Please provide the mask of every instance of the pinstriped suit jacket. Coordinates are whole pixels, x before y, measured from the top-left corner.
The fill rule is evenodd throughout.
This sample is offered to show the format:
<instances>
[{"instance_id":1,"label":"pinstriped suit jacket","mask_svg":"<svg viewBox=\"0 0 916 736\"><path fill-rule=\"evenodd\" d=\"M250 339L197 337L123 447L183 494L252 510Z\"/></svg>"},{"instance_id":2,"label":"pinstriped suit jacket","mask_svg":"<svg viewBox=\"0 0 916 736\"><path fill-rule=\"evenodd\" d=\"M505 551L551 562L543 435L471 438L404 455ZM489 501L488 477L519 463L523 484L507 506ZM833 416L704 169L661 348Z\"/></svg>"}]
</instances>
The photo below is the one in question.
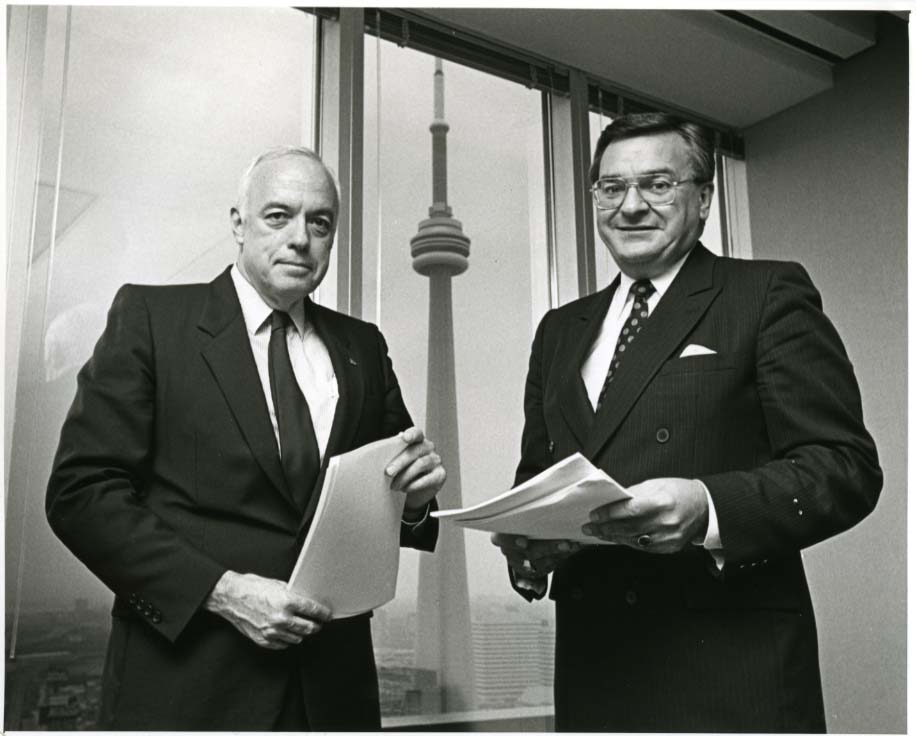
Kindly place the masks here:
<instances>
[{"instance_id":1,"label":"pinstriped suit jacket","mask_svg":"<svg viewBox=\"0 0 916 736\"><path fill-rule=\"evenodd\" d=\"M573 555L555 572L550 594L557 606L556 715L559 730L650 731L821 731L825 729L814 618L799 550L853 526L873 509L883 481L874 444L863 424L859 389L839 335L821 310L820 296L799 264L718 258L698 244L628 351L598 415L592 411L580 375L581 366L596 337L616 285L547 313L535 334L525 393L525 425L516 484L578 450L625 486L656 477L700 478L708 487L716 507L726 563L721 573L701 547L670 555L653 555L622 548L591 548ZM701 344L716 353L678 358L688 344Z\"/></svg>"}]
</instances>

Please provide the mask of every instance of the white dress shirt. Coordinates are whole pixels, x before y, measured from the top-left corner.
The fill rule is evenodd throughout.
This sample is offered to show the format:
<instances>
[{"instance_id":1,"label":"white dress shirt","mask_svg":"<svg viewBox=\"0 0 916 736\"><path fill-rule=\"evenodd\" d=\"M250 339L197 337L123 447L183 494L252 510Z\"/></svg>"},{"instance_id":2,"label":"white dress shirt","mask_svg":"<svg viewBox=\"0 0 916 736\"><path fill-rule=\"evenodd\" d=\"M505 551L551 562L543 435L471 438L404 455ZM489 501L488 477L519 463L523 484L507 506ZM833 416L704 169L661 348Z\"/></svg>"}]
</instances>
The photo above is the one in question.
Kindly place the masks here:
<instances>
[{"instance_id":1,"label":"white dress shirt","mask_svg":"<svg viewBox=\"0 0 916 736\"><path fill-rule=\"evenodd\" d=\"M288 311L293 323L286 330L287 347L296 381L305 398L309 408L321 459L324 458L339 396L337 380L328 350L311 324L306 320L303 300L299 301ZM268 366L268 352L271 330L270 320L273 309L267 304L239 270L237 265L232 266L231 275L240 303L243 316L279 451L280 446L278 425L270 385Z\"/></svg>"},{"instance_id":2,"label":"white dress shirt","mask_svg":"<svg viewBox=\"0 0 916 736\"><path fill-rule=\"evenodd\" d=\"M621 272L620 282L613 296L598 336L581 368L581 376L593 409L596 407L621 330L632 308L634 297L630 290L634 279ZM648 311L650 315L672 283L690 252L687 253L669 269L659 276L650 280L656 291L648 299ZM722 549L716 512L711 495L703 482L697 481L703 487L706 494L708 506L708 527L702 546L710 551ZM719 569L724 563L722 556L712 553Z\"/></svg>"}]
</instances>

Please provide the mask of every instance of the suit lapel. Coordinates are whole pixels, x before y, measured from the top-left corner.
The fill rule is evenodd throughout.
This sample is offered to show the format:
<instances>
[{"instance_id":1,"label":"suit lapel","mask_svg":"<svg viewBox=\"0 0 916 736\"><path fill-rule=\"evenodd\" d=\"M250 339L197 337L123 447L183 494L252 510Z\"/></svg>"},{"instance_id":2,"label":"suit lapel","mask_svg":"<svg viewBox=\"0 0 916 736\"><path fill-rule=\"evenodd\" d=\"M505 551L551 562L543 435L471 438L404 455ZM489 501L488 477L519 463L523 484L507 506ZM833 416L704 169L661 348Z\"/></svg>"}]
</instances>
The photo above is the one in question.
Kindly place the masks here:
<instances>
[{"instance_id":1,"label":"suit lapel","mask_svg":"<svg viewBox=\"0 0 916 736\"><path fill-rule=\"evenodd\" d=\"M253 455L274 486L295 508L295 503L287 487L265 398L257 370L244 320L228 268L213 282L197 327L213 338L202 348L202 354L223 394Z\"/></svg>"},{"instance_id":2,"label":"suit lapel","mask_svg":"<svg viewBox=\"0 0 916 736\"><path fill-rule=\"evenodd\" d=\"M585 448L585 456L593 460L612 436L657 372L703 315L721 289L713 286L713 271L715 257L699 243L690 254L673 282L653 312L622 362L609 389Z\"/></svg>"},{"instance_id":3,"label":"suit lapel","mask_svg":"<svg viewBox=\"0 0 916 736\"><path fill-rule=\"evenodd\" d=\"M353 356L346 333L341 326L332 324L339 319L336 313L313 302L306 297L305 305L306 315L327 349L331 360L338 386L338 399L329 437L316 487L302 516L299 527L300 536L306 534L316 511L330 458L349 449L356 431L363 404L364 390L363 368Z\"/></svg>"},{"instance_id":4,"label":"suit lapel","mask_svg":"<svg viewBox=\"0 0 916 736\"><path fill-rule=\"evenodd\" d=\"M608 310L612 296L620 281L619 274L611 285L600 293L578 313L571 317L569 325L558 353L569 357L565 360L558 389L560 410L569 428L581 446L585 445L591 432L594 417L594 413L581 376L581 367L591 346L594 344Z\"/></svg>"},{"instance_id":5,"label":"suit lapel","mask_svg":"<svg viewBox=\"0 0 916 736\"><path fill-rule=\"evenodd\" d=\"M338 315L333 311L316 304L306 299L306 312L327 349L331 359L338 385L339 396L323 465L325 469L329 457L349 449L358 426L358 420L361 414L365 389L363 373L365 366L360 366L358 360L354 357L347 334L340 326L335 327L332 323L338 319Z\"/></svg>"}]
</instances>

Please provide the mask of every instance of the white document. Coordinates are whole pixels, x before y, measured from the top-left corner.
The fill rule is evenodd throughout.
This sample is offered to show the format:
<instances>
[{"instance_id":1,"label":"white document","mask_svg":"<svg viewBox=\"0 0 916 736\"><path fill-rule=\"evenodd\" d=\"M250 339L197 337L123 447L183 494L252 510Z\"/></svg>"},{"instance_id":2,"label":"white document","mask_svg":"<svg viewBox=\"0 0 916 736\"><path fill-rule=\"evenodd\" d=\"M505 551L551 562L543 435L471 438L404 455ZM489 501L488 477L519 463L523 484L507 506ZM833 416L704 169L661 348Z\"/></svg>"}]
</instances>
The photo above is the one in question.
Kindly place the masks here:
<instances>
[{"instance_id":1,"label":"white document","mask_svg":"<svg viewBox=\"0 0 916 736\"><path fill-rule=\"evenodd\" d=\"M469 508L435 512L433 515L442 520L451 521L465 527L484 531L523 535L536 539L567 539L589 544L607 543L582 533L581 527L588 522L588 512L602 505L631 497L624 488L577 452L524 483L487 501Z\"/></svg>"},{"instance_id":2,"label":"white document","mask_svg":"<svg viewBox=\"0 0 916 736\"><path fill-rule=\"evenodd\" d=\"M313 521L287 587L327 606L335 619L353 616L376 608L390 601L395 594L399 561L400 524L406 498L404 493L391 491L384 469L407 445L400 437L396 436L369 444L330 459Z\"/></svg>"}]
</instances>

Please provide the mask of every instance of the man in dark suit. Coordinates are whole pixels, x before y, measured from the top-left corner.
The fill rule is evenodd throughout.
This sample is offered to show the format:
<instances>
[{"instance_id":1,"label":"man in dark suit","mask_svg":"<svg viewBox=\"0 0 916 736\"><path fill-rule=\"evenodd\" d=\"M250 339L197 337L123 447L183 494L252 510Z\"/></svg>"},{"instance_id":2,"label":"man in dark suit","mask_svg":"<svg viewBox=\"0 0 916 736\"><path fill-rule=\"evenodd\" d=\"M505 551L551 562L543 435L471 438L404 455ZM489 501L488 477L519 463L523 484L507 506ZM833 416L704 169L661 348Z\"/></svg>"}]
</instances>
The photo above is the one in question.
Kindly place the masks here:
<instances>
[{"instance_id":1,"label":"man in dark suit","mask_svg":"<svg viewBox=\"0 0 916 736\"><path fill-rule=\"evenodd\" d=\"M231 210L232 230L240 248L237 264L208 284L123 287L116 295L104 333L79 377L76 398L63 427L47 493L47 517L58 536L116 595L104 674L100 727L106 729L199 730L368 730L380 727L378 687L368 615L335 620L326 606L285 589L320 494L319 473L331 456L400 433L406 448L385 468L393 491L407 493L400 544L432 551L438 531L428 512L446 475L430 442L411 423L380 332L374 326L321 307L308 298L327 272L340 203L334 178L315 154L304 148L282 148L258 156L243 177L237 206ZM341 554L347 554L348 539L340 539Z\"/></svg>"},{"instance_id":2,"label":"man in dark suit","mask_svg":"<svg viewBox=\"0 0 916 736\"><path fill-rule=\"evenodd\" d=\"M600 234L622 273L608 288L546 313L535 335L525 393L525 423L517 484L578 451L629 489L632 499L594 509L582 531L612 545L579 545L567 540L533 540L499 534L493 537L508 558L513 586L528 599L544 595L550 571L557 616L555 699L557 729L579 731L706 731L821 732L825 730L815 622L799 550L853 526L874 508L882 483L875 447L863 424L859 389L840 338L821 310L821 299L801 265L790 263L733 260L714 256L698 242L713 196L713 148L708 131L668 115L652 113L622 116L601 134L590 173Z\"/></svg>"}]
</instances>

